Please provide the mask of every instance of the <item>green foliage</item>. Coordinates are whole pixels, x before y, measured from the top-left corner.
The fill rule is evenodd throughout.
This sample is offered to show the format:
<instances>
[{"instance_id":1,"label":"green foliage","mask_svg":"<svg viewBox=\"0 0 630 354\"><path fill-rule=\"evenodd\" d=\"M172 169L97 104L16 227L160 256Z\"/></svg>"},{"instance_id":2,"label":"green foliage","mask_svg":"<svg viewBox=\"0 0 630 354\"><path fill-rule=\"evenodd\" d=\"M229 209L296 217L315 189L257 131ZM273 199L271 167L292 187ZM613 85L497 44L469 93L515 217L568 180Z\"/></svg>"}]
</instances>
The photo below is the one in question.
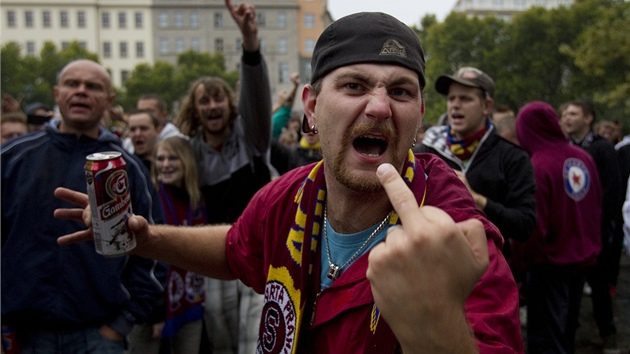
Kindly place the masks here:
<instances>
[{"instance_id":1,"label":"green foliage","mask_svg":"<svg viewBox=\"0 0 630 354\"><path fill-rule=\"evenodd\" d=\"M494 77L493 73L498 66L495 59L506 40L505 33L506 23L493 17L488 17L483 19L475 18L469 18L465 15L460 13L451 13L443 23L434 24L428 29L423 43L427 59L427 112L426 119L431 122L436 122L445 109L446 105L444 97L435 91L434 86L435 81L441 74L451 74L461 67L466 66L472 66L477 67L487 72Z\"/></svg>"},{"instance_id":2,"label":"green foliage","mask_svg":"<svg viewBox=\"0 0 630 354\"><path fill-rule=\"evenodd\" d=\"M166 62L157 62L152 66L145 64L140 64L135 67L124 86L123 98L119 102L127 112L134 108L139 97L148 93L154 93L163 97L169 106L169 110L173 110L175 104L188 92L190 84L199 78L205 76L217 76L222 78L234 88L239 75L237 71L225 72L225 60L222 54L201 53L190 50L179 54L176 66Z\"/></svg>"},{"instance_id":3,"label":"green foliage","mask_svg":"<svg viewBox=\"0 0 630 354\"><path fill-rule=\"evenodd\" d=\"M584 30L572 46L566 46L562 48L563 52L572 58L585 77L592 86L593 100L598 104L602 105L611 111L611 117L616 118L630 115L630 2L621 2L613 6L608 6L601 11L601 15L594 20L593 24Z\"/></svg>"},{"instance_id":4,"label":"green foliage","mask_svg":"<svg viewBox=\"0 0 630 354\"><path fill-rule=\"evenodd\" d=\"M9 94L21 102L22 109L31 102L41 102L54 107L54 99L53 88L56 83L58 73L65 65L74 60L83 58L98 61L98 56L82 48L76 40L65 49L59 52L53 42L45 42L39 56L22 56L20 46L14 42L7 43L0 48L1 64L0 78L2 86L2 92Z\"/></svg>"},{"instance_id":5,"label":"green foliage","mask_svg":"<svg viewBox=\"0 0 630 354\"><path fill-rule=\"evenodd\" d=\"M470 18L463 14L451 13L443 23L434 23L427 18L427 27L417 31L427 55L427 121L435 123L446 106L444 97L435 91L434 84L439 75L452 73L460 67L471 66L480 68L494 78L496 86L495 99L496 104L505 104L517 110L526 103L535 100L544 100L556 107L569 100L579 98L593 100L600 119L619 119L625 127L630 127L630 30L630 2L617 0L577 0L573 6L548 10L540 7L535 7L517 15L507 22L492 17Z\"/></svg>"}]
</instances>

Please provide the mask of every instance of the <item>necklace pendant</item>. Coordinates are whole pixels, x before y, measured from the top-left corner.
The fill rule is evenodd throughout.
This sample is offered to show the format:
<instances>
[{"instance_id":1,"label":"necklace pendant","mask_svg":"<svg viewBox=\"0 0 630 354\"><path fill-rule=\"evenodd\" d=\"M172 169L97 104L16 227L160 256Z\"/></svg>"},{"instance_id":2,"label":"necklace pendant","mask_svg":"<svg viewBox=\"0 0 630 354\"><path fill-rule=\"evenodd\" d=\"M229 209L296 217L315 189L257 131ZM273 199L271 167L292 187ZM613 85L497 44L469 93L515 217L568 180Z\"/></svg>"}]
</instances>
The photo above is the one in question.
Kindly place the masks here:
<instances>
[{"instance_id":1,"label":"necklace pendant","mask_svg":"<svg viewBox=\"0 0 630 354\"><path fill-rule=\"evenodd\" d=\"M335 280L338 278L342 270L341 267L338 266L334 264L330 264L330 266L327 275L328 278L334 281Z\"/></svg>"}]
</instances>

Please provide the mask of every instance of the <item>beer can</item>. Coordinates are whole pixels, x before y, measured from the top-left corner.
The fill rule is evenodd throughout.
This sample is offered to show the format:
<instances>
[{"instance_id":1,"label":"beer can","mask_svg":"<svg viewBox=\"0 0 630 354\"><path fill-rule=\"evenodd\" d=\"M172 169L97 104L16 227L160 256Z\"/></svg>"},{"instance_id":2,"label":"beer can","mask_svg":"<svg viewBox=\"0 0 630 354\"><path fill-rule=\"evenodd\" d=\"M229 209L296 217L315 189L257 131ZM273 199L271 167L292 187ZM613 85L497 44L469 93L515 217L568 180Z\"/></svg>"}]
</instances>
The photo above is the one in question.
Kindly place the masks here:
<instances>
[{"instance_id":1,"label":"beer can","mask_svg":"<svg viewBox=\"0 0 630 354\"><path fill-rule=\"evenodd\" d=\"M115 257L124 255L134 249L137 242L127 229L127 221L132 214L132 209L128 178L126 170L126 164L120 152L102 152L88 155L85 170L87 189L92 216L92 225L96 252L106 257Z\"/></svg>"}]
</instances>

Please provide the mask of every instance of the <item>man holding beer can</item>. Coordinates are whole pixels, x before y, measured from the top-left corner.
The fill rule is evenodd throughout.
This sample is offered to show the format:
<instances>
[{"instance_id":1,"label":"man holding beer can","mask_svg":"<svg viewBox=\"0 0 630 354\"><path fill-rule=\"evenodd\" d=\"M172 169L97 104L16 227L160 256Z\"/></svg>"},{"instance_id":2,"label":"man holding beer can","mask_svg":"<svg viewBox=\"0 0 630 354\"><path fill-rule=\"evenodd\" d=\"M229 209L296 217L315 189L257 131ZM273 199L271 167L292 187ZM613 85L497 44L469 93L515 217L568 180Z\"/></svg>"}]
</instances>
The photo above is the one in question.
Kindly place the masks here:
<instances>
[{"instance_id":1,"label":"man holding beer can","mask_svg":"<svg viewBox=\"0 0 630 354\"><path fill-rule=\"evenodd\" d=\"M94 153L118 152L126 164L128 186L133 212L145 216L150 223L163 223L163 213L159 198L147 171L138 158L123 149L118 138L99 126L104 113L110 107L115 96L109 75L103 67L91 60L75 60L61 70L54 94L60 113L44 130L26 135L2 146L1 156L2 252L2 324L7 325L24 352L59 353L124 353L124 339L136 321L142 321L151 313L154 300L162 296L166 270L162 263L136 256L127 256L124 252L106 257L97 253L93 242L64 248L57 245L57 237L83 229L80 223L53 218L54 209L72 205L53 197L53 190L62 186L86 192L85 158Z\"/></svg>"}]
</instances>

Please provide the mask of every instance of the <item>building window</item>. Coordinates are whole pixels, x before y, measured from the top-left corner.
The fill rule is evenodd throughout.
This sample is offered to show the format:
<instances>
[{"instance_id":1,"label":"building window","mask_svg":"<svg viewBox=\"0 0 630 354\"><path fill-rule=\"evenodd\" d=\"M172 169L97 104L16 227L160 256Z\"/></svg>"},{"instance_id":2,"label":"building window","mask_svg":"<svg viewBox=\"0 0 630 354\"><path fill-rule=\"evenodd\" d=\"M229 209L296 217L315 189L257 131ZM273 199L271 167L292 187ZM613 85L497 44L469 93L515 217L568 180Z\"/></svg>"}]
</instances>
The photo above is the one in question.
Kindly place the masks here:
<instances>
[{"instance_id":1,"label":"building window","mask_svg":"<svg viewBox=\"0 0 630 354\"><path fill-rule=\"evenodd\" d=\"M314 39L306 38L304 42L304 49L305 53L311 53L314 51L315 41Z\"/></svg>"},{"instance_id":2,"label":"building window","mask_svg":"<svg viewBox=\"0 0 630 354\"><path fill-rule=\"evenodd\" d=\"M278 67L279 71L279 83L281 84L285 83L289 83L290 80L289 75L289 67L288 63L282 62L280 62Z\"/></svg>"},{"instance_id":3,"label":"building window","mask_svg":"<svg viewBox=\"0 0 630 354\"><path fill-rule=\"evenodd\" d=\"M25 26L28 28L32 28L34 24L33 21L33 12L31 11L25 11Z\"/></svg>"},{"instance_id":4,"label":"building window","mask_svg":"<svg viewBox=\"0 0 630 354\"><path fill-rule=\"evenodd\" d=\"M128 57L128 53L127 42L120 42L119 48L120 50L120 58L126 58Z\"/></svg>"},{"instance_id":5,"label":"building window","mask_svg":"<svg viewBox=\"0 0 630 354\"><path fill-rule=\"evenodd\" d=\"M266 17L264 12L257 12L257 23L259 28L262 28L266 26Z\"/></svg>"},{"instance_id":6,"label":"building window","mask_svg":"<svg viewBox=\"0 0 630 354\"><path fill-rule=\"evenodd\" d=\"M43 11L42 16L42 23L44 28L49 28L52 26L51 19L51 12L49 11Z\"/></svg>"},{"instance_id":7,"label":"building window","mask_svg":"<svg viewBox=\"0 0 630 354\"><path fill-rule=\"evenodd\" d=\"M179 28L183 27L183 14L178 12L176 13L175 14L175 20L174 18L175 23L175 27Z\"/></svg>"},{"instance_id":8,"label":"building window","mask_svg":"<svg viewBox=\"0 0 630 354\"><path fill-rule=\"evenodd\" d=\"M177 38L176 41L176 53L179 54L183 52L184 50L184 39L182 38Z\"/></svg>"},{"instance_id":9,"label":"building window","mask_svg":"<svg viewBox=\"0 0 630 354\"><path fill-rule=\"evenodd\" d=\"M103 12L101 15L102 27L105 28L110 28L110 16L109 12Z\"/></svg>"},{"instance_id":10,"label":"building window","mask_svg":"<svg viewBox=\"0 0 630 354\"><path fill-rule=\"evenodd\" d=\"M80 41L78 44L81 49L87 49L87 43L84 41Z\"/></svg>"},{"instance_id":11,"label":"building window","mask_svg":"<svg viewBox=\"0 0 630 354\"><path fill-rule=\"evenodd\" d=\"M135 12L134 18L135 20L135 28L139 29L143 28L143 16L142 12Z\"/></svg>"},{"instance_id":12,"label":"building window","mask_svg":"<svg viewBox=\"0 0 630 354\"><path fill-rule=\"evenodd\" d=\"M304 17L304 28L310 29L315 27L315 15L313 14L305 14Z\"/></svg>"},{"instance_id":13,"label":"building window","mask_svg":"<svg viewBox=\"0 0 630 354\"><path fill-rule=\"evenodd\" d=\"M526 7L526 0L515 0L515 5L516 7L521 9Z\"/></svg>"},{"instance_id":14,"label":"building window","mask_svg":"<svg viewBox=\"0 0 630 354\"><path fill-rule=\"evenodd\" d=\"M119 12L118 15L118 27L121 28L125 28L127 27L126 20L126 13L124 12Z\"/></svg>"},{"instance_id":15,"label":"building window","mask_svg":"<svg viewBox=\"0 0 630 354\"><path fill-rule=\"evenodd\" d=\"M68 49L69 45L70 47L70 42L64 41L61 44L61 49L64 50Z\"/></svg>"},{"instance_id":16,"label":"building window","mask_svg":"<svg viewBox=\"0 0 630 354\"><path fill-rule=\"evenodd\" d=\"M139 58L144 58L144 43L140 41L137 41L136 44L136 57Z\"/></svg>"},{"instance_id":17,"label":"building window","mask_svg":"<svg viewBox=\"0 0 630 354\"><path fill-rule=\"evenodd\" d=\"M312 70L311 63L308 62L304 64L304 72L305 76L309 81L312 76Z\"/></svg>"},{"instance_id":18,"label":"building window","mask_svg":"<svg viewBox=\"0 0 630 354\"><path fill-rule=\"evenodd\" d=\"M84 11L78 11L77 14L77 19L78 27L81 28L85 28L86 26L86 19L85 15L86 15Z\"/></svg>"},{"instance_id":19,"label":"building window","mask_svg":"<svg viewBox=\"0 0 630 354\"><path fill-rule=\"evenodd\" d=\"M162 28L168 27L169 18L168 13L164 12L161 12L159 16L159 26Z\"/></svg>"},{"instance_id":20,"label":"building window","mask_svg":"<svg viewBox=\"0 0 630 354\"><path fill-rule=\"evenodd\" d=\"M242 53L242 38L237 38L236 41L236 45L235 50L236 48L237 53Z\"/></svg>"},{"instance_id":21,"label":"building window","mask_svg":"<svg viewBox=\"0 0 630 354\"><path fill-rule=\"evenodd\" d=\"M128 79L129 77L129 71L127 70L121 70L121 81L124 85Z\"/></svg>"},{"instance_id":22,"label":"building window","mask_svg":"<svg viewBox=\"0 0 630 354\"><path fill-rule=\"evenodd\" d=\"M281 28L286 28L287 24L287 17L285 12L279 12L278 15L278 27Z\"/></svg>"},{"instance_id":23,"label":"building window","mask_svg":"<svg viewBox=\"0 0 630 354\"><path fill-rule=\"evenodd\" d=\"M13 11L7 11L7 23L10 28L16 27L16 19L15 12Z\"/></svg>"},{"instance_id":24,"label":"building window","mask_svg":"<svg viewBox=\"0 0 630 354\"><path fill-rule=\"evenodd\" d=\"M223 20L222 13L214 13L214 27L217 28L222 28L223 26Z\"/></svg>"},{"instance_id":25,"label":"building window","mask_svg":"<svg viewBox=\"0 0 630 354\"><path fill-rule=\"evenodd\" d=\"M26 52L27 56L35 56L35 43L31 41L28 41L26 44Z\"/></svg>"},{"instance_id":26,"label":"building window","mask_svg":"<svg viewBox=\"0 0 630 354\"><path fill-rule=\"evenodd\" d=\"M103 57L106 58L111 58L111 44L109 41L105 41L104 43L103 41Z\"/></svg>"},{"instance_id":27,"label":"building window","mask_svg":"<svg viewBox=\"0 0 630 354\"><path fill-rule=\"evenodd\" d=\"M167 54L168 52L168 39L164 38L161 38L160 41L160 53L163 54Z\"/></svg>"},{"instance_id":28,"label":"building window","mask_svg":"<svg viewBox=\"0 0 630 354\"><path fill-rule=\"evenodd\" d=\"M192 38L191 41L191 49L194 51L199 52L200 50L200 42L198 38Z\"/></svg>"},{"instance_id":29,"label":"building window","mask_svg":"<svg viewBox=\"0 0 630 354\"><path fill-rule=\"evenodd\" d=\"M194 28L195 28L199 26L199 20L198 13L196 12L191 12L190 17L190 26Z\"/></svg>"},{"instance_id":30,"label":"building window","mask_svg":"<svg viewBox=\"0 0 630 354\"><path fill-rule=\"evenodd\" d=\"M278 52L282 54L285 54L287 51L287 39L285 38L279 38L278 43Z\"/></svg>"},{"instance_id":31,"label":"building window","mask_svg":"<svg viewBox=\"0 0 630 354\"><path fill-rule=\"evenodd\" d=\"M66 28L69 26L68 19L68 12L66 11L61 11L60 14L60 25L62 28Z\"/></svg>"},{"instance_id":32,"label":"building window","mask_svg":"<svg viewBox=\"0 0 630 354\"><path fill-rule=\"evenodd\" d=\"M224 50L224 43L222 38L219 38L215 39L215 52L220 52L221 54Z\"/></svg>"},{"instance_id":33,"label":"building window","mask_svg":"<svg viewBox=\"0 0 630 354\"><path fill-rule=\"evenodd\" d=\"M260 38L259 43L260 41L260 52L262 53L266 53L267 49L267 42L265 38Z\"/></svg>"}]
</instances>

